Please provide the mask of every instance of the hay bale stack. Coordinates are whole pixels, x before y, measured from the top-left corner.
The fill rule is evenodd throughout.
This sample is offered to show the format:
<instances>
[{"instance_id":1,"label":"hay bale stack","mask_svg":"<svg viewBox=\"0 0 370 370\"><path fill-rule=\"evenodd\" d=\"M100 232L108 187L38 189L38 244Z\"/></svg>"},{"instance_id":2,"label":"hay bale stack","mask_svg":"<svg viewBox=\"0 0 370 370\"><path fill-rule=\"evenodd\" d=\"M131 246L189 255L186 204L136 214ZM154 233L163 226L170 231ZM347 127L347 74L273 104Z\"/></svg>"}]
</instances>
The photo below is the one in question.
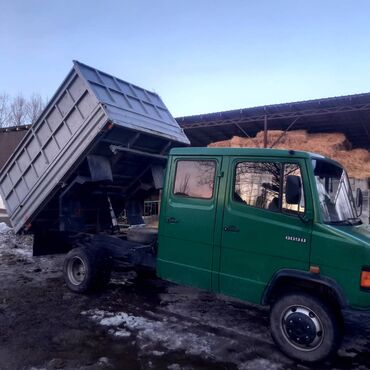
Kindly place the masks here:
<instances>
[{"instance_id":1,"label":"hay bale stack","mask_svg":"<svg viewBox=\"0 0 370 370\"><path fill-rule=\"evenodd\" d=\"M344 134L340 133L330 133L310 134L303 130L291 131L282 136L284 132L279 130L272 130L268 132L268 147L270 147L281 137L280 141L273 147L279 149L286 149L299 150L317 153L323 155L339 162L347 169L349 176L358 179L365 179L370 178L370 152L365 149L357 149L351 150L351 145ZM229 140L212 143L208 147L246 147L263 148L264 144L264 132L260 130L254 138L248 138L235 136Z\"/></svg>"}]
</instances>

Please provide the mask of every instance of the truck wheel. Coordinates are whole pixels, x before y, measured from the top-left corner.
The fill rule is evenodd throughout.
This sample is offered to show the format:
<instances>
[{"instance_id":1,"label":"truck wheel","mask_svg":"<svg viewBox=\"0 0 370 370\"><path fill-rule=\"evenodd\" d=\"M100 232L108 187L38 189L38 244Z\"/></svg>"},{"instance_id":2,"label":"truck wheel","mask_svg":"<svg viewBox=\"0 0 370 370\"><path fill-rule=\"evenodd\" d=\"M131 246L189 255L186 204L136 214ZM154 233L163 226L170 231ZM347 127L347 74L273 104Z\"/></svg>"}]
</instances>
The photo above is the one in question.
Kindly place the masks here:
<instances>
[{"instance_id":1,"label":"truck wheel","mask_svg":"<svg viewBox=\"0 0 370 370\"><path fill-rule=\"evenodd\" d=\"M287 294L275 302L271 309L270 316L270 324L272 336L275 342L282 351L291 358L305 362L318 362L323 360L335 353L341 342L342 336L340 320L333 309L329 305L313 296L306 294Z\"/></svg>"},{"instance_id":2,"label":"truck wheel","mask_svg":"<svg viewBox=\"0 0 370 370\"><path fill-rule=\"evenodd\" d=\"M109 282L111 273L111 268L109 259L104 251L97 248L79 247L71 250L67 255L64 262L63 272L64 278L69 289L78 293L84 293L104 289Z\"/></svg>"}]
</instances>

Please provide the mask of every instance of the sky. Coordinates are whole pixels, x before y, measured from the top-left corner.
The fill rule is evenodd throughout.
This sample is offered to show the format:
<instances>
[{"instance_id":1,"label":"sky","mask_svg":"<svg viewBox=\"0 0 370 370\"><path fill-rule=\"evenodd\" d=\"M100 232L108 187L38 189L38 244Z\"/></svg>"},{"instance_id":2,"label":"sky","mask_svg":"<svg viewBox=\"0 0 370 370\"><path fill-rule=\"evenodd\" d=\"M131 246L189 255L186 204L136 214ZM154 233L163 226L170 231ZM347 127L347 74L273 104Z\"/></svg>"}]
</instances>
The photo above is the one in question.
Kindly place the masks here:
<instances>
[{"instance_id":1,"label":"sky","mask_svg":"<svg viewBox=\"0 0 370 370\"><path fill-rule=\"evenodd\" d=\"M0 0L0 91L14 95L20 92L27 96L35 92L50 98L72 67L72 60L77 60L150 90L157 92L175 117L256 106L351 94L370 91L370 0L261 0L255 1L243 0L214 1L208 0L88 0L43 1L39 0Z\"/></svg>"}]
</instances>

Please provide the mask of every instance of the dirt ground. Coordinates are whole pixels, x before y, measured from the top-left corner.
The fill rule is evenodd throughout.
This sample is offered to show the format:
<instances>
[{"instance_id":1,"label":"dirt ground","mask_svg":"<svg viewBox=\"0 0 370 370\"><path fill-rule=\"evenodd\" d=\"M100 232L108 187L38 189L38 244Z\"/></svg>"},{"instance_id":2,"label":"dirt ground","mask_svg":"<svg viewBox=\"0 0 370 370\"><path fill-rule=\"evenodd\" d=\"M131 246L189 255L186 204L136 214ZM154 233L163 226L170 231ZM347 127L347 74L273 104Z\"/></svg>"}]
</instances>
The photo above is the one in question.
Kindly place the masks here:
<instances>
[{"instance_id":1,"label":"dirt ground","mask_svg":"<svg viewBox=\"0 0 370 370\"><path fill-rule=\"evenodd\" d=\"M307 367L293 362L281 354L274 345L268 332L268 310L190 288L186 288L165 282L154 277L140 277L134 272L114 275L108 290L104 293L86 296L74 294L67 290L62 278L62 256L31 257L30 237L15 237L11 231L3 231L0 235L0 369L25 369L29 370L54 369L123 369L127 370L146 369L190 370L195 369L252 369L306 369ZM315 368L328 369L370 369L370 315L361 314L347 320L345 340L338 354L333 360Z\"/></svg>"}]
</instances>

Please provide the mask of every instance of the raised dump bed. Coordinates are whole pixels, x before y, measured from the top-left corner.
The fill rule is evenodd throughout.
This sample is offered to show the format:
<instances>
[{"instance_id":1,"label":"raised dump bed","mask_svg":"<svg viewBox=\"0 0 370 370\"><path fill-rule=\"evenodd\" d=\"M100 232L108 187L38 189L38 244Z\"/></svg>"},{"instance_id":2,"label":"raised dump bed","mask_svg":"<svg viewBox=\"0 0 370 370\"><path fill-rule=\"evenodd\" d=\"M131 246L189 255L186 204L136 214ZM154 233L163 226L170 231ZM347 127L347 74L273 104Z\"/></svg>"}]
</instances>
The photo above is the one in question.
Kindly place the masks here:
<instances>
[{"instance_id":1,"label":"raised dump bed","mask_svg":"<svg viewBox=\"0 0 370 370\"><path fill-rule=\"evenodd\" d=\"M76 61L73 67L37 121L27 133L0 173L0 193L4 201L11 222L16 232L28 227L35 222L40 224L39 217L43 218L43 225L52 218L63 218L62 193L76 184L95 183L110 183L103 189L107 194L115 189L119 189L120 196L131 195L142 185L142 179L150 169L154 175L159 172L152 170L163 166L166 154L172 147L190 144L188 139L157 94L149 91ZM63 230L63 221L58 227ZM72 212L69 207L66 212Z\"/></svg>"}]
</instances>

